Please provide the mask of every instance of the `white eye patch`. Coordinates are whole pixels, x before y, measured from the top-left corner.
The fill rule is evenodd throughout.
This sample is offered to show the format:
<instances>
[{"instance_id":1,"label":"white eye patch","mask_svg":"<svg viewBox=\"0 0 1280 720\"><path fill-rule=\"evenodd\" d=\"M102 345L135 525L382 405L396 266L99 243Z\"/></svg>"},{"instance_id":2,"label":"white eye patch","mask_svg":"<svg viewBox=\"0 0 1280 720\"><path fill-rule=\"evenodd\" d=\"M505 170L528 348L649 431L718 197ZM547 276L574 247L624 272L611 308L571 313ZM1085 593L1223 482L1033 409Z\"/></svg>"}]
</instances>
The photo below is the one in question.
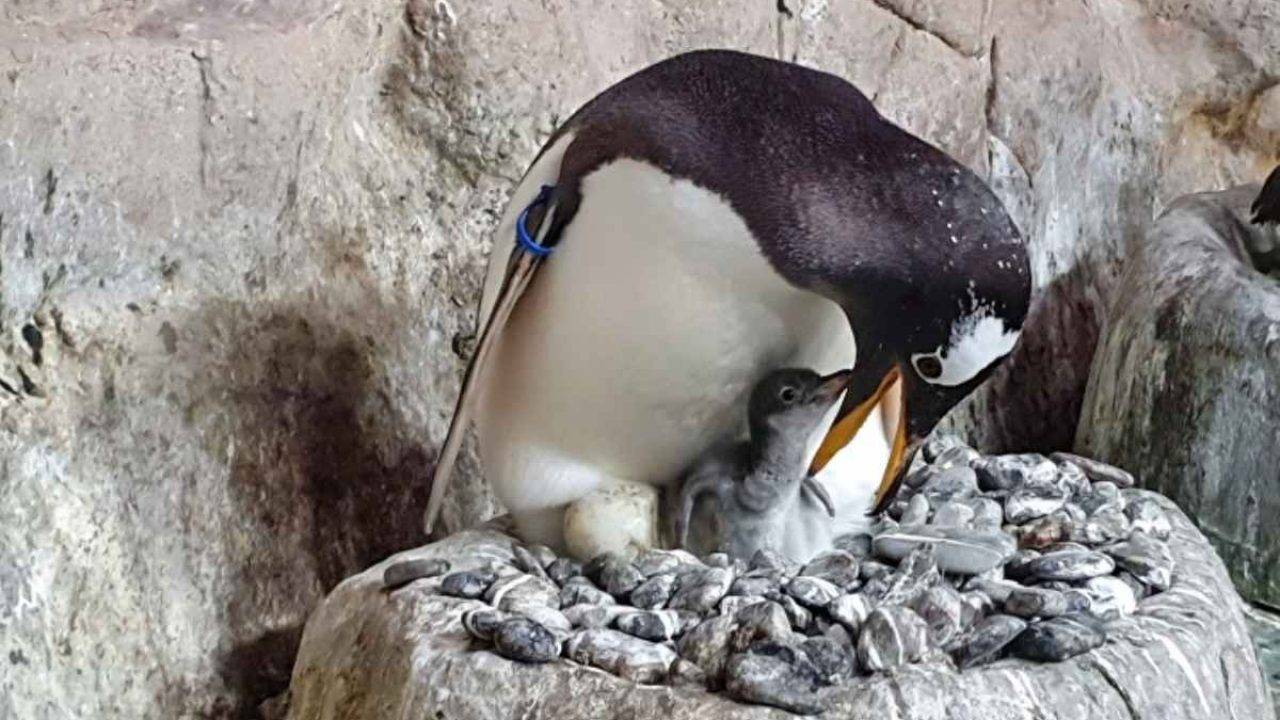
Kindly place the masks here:
<instances>
[{"instance_id":1,"label":"white eye patch","mask_svg":"<svg viewBox=\"0 0 1280 720\"><path fill-rule=\"evenodd\" d=\"M929 353L916 353L910 357L918 375L929 384L948 386L957 386L971 379L994 362L1011 352L1020 334L1017 330L1006 330L1001 319L985 313L976 313L962 318L952 326L949 345ZM936 359L942 371L933 377L920 372L920 360L929 357Z\"/></svg>"}]
</instances>

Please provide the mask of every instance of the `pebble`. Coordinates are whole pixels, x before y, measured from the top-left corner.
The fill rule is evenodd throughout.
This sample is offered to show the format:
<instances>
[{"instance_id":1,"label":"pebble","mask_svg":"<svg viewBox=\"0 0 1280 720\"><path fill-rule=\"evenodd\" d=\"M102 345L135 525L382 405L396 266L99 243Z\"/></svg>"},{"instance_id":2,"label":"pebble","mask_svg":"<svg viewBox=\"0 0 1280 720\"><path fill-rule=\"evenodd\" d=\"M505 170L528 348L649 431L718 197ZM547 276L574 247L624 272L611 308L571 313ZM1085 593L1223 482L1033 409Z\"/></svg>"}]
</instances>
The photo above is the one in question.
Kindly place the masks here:
<instances>
[{"instance_id":1,"label":"pebble","mask_svg":"<svg viewBox=\"0 0 1280 720\"><path fill-rule=\"evenodd\" d=\"M549 578L558 585L563 586L570 578L582 576L582 564L567 558L559 558L548 565L545 569Z\"/></svg>"},{"instance_id":2,"label":"pebble","mask_svg":"<svg viewBox=\"0 0 1280 720\"><path fill-rule=\"evenodd\" d=\"M1033 477L1038 481L1057 476L1056 465L1043 456L1034 454L1019 454L984 457L974 461L971 465L975 471L980 489L987 492L1002 491L1011 491L1033 482Z\"/></svg>"},{"instance_id":3,"label":"pebble","mask_svg":"<svg viewBox=\"0 0 1280 720\"><path fill-rule=\"evenodd\" d=\"M543 544L534 544L527 546L528 552L536 559L540 567L545 568L559 558L553 549Z\"/></svg>"},{"instance_id":4,"label":"pebble","mask_svg":"<svg viewBox=\"0 0 1280 720\"><path fill-rule=\"evenodd\" d=\"M961 628L971 628L983 618L991 614L995 607L995 601L987 594L978 590L970 590L960 594L962 603L961 608Z\"/></svg>"},{"instance_id":5,"label":"pebble","mask_svg":"<svg viewBox=\"0 0 1280 720\"><path fill-rule=\"evenodd\" d=\"M1108 546L1105 550L1115 561L1119 568L1133 575L1138 581L1158 591L1168 590L1172 583L1173 561L1166 546L1145 533L1135 533L1129 540Z\"/></svg>"},{"instance_id":6,"label":"pebble","mask_svg":"<svg viewBox=\"0 0 1280 720\"><path fill-rule=\"evenodd\" d=\"M480 640L487 642L492 642L497 626L509 617L506 613L487 608L479 608L466 611L461 618L462 625L470 634Z\"/></svg>"},{"instance_id":7,"label":"pebble","mask_svg":"<svg viewBox=\"0 0 1280 720\"><path fill-rule=\"evenodd\" d=\"M658 609L664 606L672 596L677 585L677 580L674 574L663 573L650 576L630 593L630 603L635 607L645 609Z\"/></svg>"},{"instance_id":8,"label":"pebble","mask_svg":"<svg viewBox=\"0 0 1280 720\"><path fill-rule=\"evenodd\" d=\"M1171 533L1172 527L1166 513L1156 500L1147 496L1139 496L1130 500L1125 509L1125 514L1130 519L1133 532L1141 532L1160 540L1166 540Z\"/></svg>"},{"instance_id":9,"label":"pebble","mask_svg":"<svg viewBox=\"0 0 1280 720\"><path fill-rule=\"evenodd\" d=\"M765 597L759 596L733 595L726 595L720 602L718 606L718 613L721 615L736 615L739 610L749 606L767 601Z\"/></svg>"},{"instance_id":10,"label":"pebble","mask_svg":"<svg viewBox=\"0 0 1280 720\"><path fill-rule=\"evenodd\" d=\"M636 568L646 577L664 573L675 573L682 565L695 566L700 564L699 560L688 551L676 550L650 549L641 554L635 561Z\"/></svg>"},{"instance_id":11,"label":"pebble","mask_svg":"<svg viewBox=\"0 0 1280 720\"><path fill-rule=\"evenodd\" d=\"M954 501L944 503L936 509L933 517L932 524L937 527L954 528L964 528L971 523L975 515L974 509L965 503Z\"/></svg>"},{"instance_id":12,"label":"pebble","mask_svg":"<svg viewBox=\"0 0 1280 720\"><path fill-rule=\"evenodd\" d=\"M766 548L762 548L755 551L748 564L748 569L753 571L758 570L778 571L786 572L795 565L776 551Z\"/></svg>"},{"instance_id":13,"label":"pebble","mask_svg":"<svg viewBox=\"0 0 1280 720\"><path fill-rule=\"evenodd\" d=\"M1023 633L1027 626L1026 621L1009 615L997 614L982 619L966 636L953 657L958 667L962 669L983 665L998 659L1007 646Z\"/></svg>"},{"instance_id":14,"label":"pebble","mask_svg":"<svg viewBox=\"0 0 1280 720\"><path fill-rule=\"evenodd\" d=\"M1010 523L1021 525L1030 521L1046 516L1063 507L1066 501L1065 495L1055 486L1036 486L1032 485L1017 490L1010 494L1005 502L1005 516Z\"/></svg>"},{"instance_id":15,"label":"pebble","mask_svg":"<svg viewBox=\"0 0 1280 720\"><path fill-rule=\"evenodd\" d=\"M860 577L863 581L867 581L885 577L891 574L896 569L892 565L874 560L864 560L860 566ZM908 550L903 557L911 551Z\"/></svg>"},{"instance_id":16,"label":"pebble","mask_svg":"<svg viewBox=\"0 0 1280 720\"><path fill-rule=\"evenodd\" d=\"M1113 482L1105 481L1093 485L1090 492L1080 497L1078 503L1082 510L1091 516L1103 509L1114 507L1123 511L1124 507L1124 501L1117 486Z\"/></svg>"},{"instance_id":17,"label":"pebble","mask_svg":"<svg viewBox=\"0 0 1280 720\"><path fill-rule=\"evenodd\" d=\"M732 571L726 568L708 568L683 574L680 578L679 587L667 604L671 609L683 609L705 614L711 611L727 593L734 579Z\"/></svg>"},{"instance_id":18,"label":"pebble","mask_svg":"<svg viewBox=\"0 0 1280 720\"><path fill-rule=\"evenodd\" d=\"M855 557L861 559L871 556L872 536L868 533L852 533L839 536L833 542L834 548L848 552Z\"/></svg>"},{"instance_id":19,"label":"pebble","mask_svg":"<svg viewBox=\"0 0 1280 720\"><path fill-rule=\"evenodd\" d=\"M906 525L923 525L928 522L931 508L929 500L923 493L913 495L907 501L904 509L899 519L900 523Z\"/></svg>"},{"instance_id":20,"label":"pebble","mask_svg":"<svg viewBox=\"0 0 1280 720\"><path fill-rule=\"evenodd\" d=\"M562 609L562 613L574 628L592 629L608 627L613 623L614 619L626 611L624 607L612 605L579 604Z\"/></svg>"},{"instance_id":21,"label":"pebble","mask_svg":"<svg viewBox=\"0 0 1280 720\"><path fill-rule=\"evenodd\" d=\"M449 571L450 565L446 560L438 559L414 558L393 563L386 568L383 575L383 588L388 590L397 588L416 580L438 576Z\"/></svg>"},{"instance_id":22,"label":"pebble","mask_svg":"<svg viewBox=\"0 0 1280 720\"><path fill-rule=\"evenodd\" d=\"M802 568L800 576L820 578L844 590L854 589L860 583L859 576L860 569L858 559L850 553L842 550L833 550L818 555Z\"/></svg>"},{"instance_id":23,"label":"pebble","mask_svg":"<svg viewBox=\"0 0 1280 720\"><path fill-rule=\"evenodd\" d=\"M805 639L798 648L817 671L820 684L833 685L852 678L856 671L856 655L852 653L838 641L824 635Z\"/></svg>"},{"instance_id":24,"label":"pebble","mask_svg":"<svg viewBox=\"0 0 1280 720\"><path fill-rule=\"evenodd\" d=\"M981 456L976 450L964 445L956 445L943 450L930 464L943 469L959 466L967 467Z\"/></svg>"},{"instance_id":25,"label":"pebble","mask_svg":"<svg viewBox=\"0 0 1280 720\"><path fill-rule=\"evenodd\" d=\"M568 580L561 589L559 595L559 603L562 608L581 604L598 605L614 605L616 601L613 596L596 587L586 576L576 576Z\"/></svg>"},{"instance_id":26,"label":"pebble","mask_svg":"<svg viewBox=\"0 0 1280 720\"><path fill-rule=\"evenodd\" d=\"M869 615L859 636L857 644L858 659L861 665L873 671L881 671L920 660L927 646L927 628L925 621L908 608L897 606L878 607Z\"/></svg>"},{"instance_id":27,"label":"pebble","mask_svg":"<svg viewBox=\"0 0 1280 720\"><path fill-rule=\"evenodd\" d=\"M557 609L561 607L561 589L548 579L525 574L516 574L497 579L486 591L484 597L489 604L501 610L509 610L517 606L536 605Z\"/></svg>"},{"instance_id":28,"label":"pebble","mask_svg":"<svg viewBox=\"0 0 1280 720\"><path fill-rule=\"evenodd\" d=\"M1023 587L1019 583L1006 580L999 580L987 578L979 578L975 577L968 581L963 588L967 591L976 591L981 592L997 603L1004 603L1012 592Z\"/></svg>"},{"instance_id":29,"label":"pebble","mask_svg":"<svg viewBox=\"0 0 1280 720\"><path fill-rule=\"evenodd\" d=\"M493 632L493 640L496 651L507 658L528 663L544 663L557 659L561 652L561 643L550 630L533 621L522 617L513 617L499 623Z\"/></svg>"},{"instance_id":30,"label":"pebble","mask_svg":"<svg viewBox=\"0 0 1280 720\"><path fill-rule=\"evenodd\" d=\"M1075 463L1068 461L1060 461L1057 463L1058 469L1058 475L1057 482L1060 488L1069 496L1076 496L1090 492L1091 488L1090 480L1081 468Z\"/></svg>"},{"instance_id":31,"label":"pebble","mask_svg":"<svg viewBox=\"0 0 1280 720\"><path fill-rule=\"evenodd\" d=\"M699 666L687 660L678 657L670 667L668 677L669 682L678 687L686 687L705 688L708 682L706 674Z\"/></svg>"},{"instance_id":32,"label":"pebble","mask_svg":"<svg viewBox=\"0 0 1280 720\"><path fill-rule=\"evenodd\" d=\"M711 567L725 568L729 568L733 566L733 562L729 555L723 552L716 552L706 555L703 559L704 564Z\"/></svg>"},{"instance_id":33,"label":"pebble","mask_svg":"<svg viewBox=\"0 0 1280 720\"><path fill-rule=\"evenodd\" d=\"M534 605L514 605L509 610L513 616L523 616L537 623L550 631L561 641L567 638L573 629L573 625L561 611L541 605Z\"/></svg>"},{"instance_id":34,"label":"pebble","mask_svg":"<svg viewBox=\"0 0 1280 720\"><path fill-rule=\"evenodd\" d=\"M871 601L865 596L860 594L845 594L836 598L829 603L826 609L828 616L846 628L850 632L856 634L863 624L873 608Z\"/></svg>"},{"instance_id":35,"label":"pebble","mask_svg":"<svg viewBox=\"0 0 1280 720\"><path fill-rule=\"evenodd\" d=\"M973 510L973 517L972 524L975 529L990 532L998 532L1004 521L1004 512L1002 504L990 498L980 497L967 500Z\"/></svg>"},{"instance_id":36,"label":"pebble","mask_svg":"<svg viewBox=\"0 0 1280 720\"><path fill-rule=\"evenodd\" d=\"M782 606L788 617L793 628L802 632L806 631L812 626L814 618L812 612L810 611L789 595L783 594L777 598L778 604Z\"/></svg>"},{"instance_id":37,"label":"pebble","mask_svg":"<svg viewBox=\"0 0 1280 720\"><path fill-rule=\"evenodd\" d=\"M1115 568L1115 562L1103 553L1086 550L1062 550L1045 554L1028 562L1025 567L1028 576L1038 581L1049 580L1076 582L1111 574Z\"/></svg>"},{"instance_id":38,"label":"pebble","mask_svg":"<svg viewBox=\"0 0 1280 720\"><path fill-rule=\"evenodd\" d=\"M1069 529L1069 520L1059 515L1052 515L1047 517L1043 517L1029 523L1016 528L1017 541L1020 548L1039 549L1045 548L1061 541L1067 537Z\"/></svg>"},{"instance_id":39,"label":"pebble","mask_svg":"<svg viewBox=\"0 0 1280 720\"><path fill-rule=\"evenodd\" d=\"M744 652L757 642L774 642L784 644L791 642L794 636L788 616L782 606L775 602L766 601L747 606L738 610L735 616L738 625L731 635L729 646L733 652Z\"/></svg>"},{"instance_id":40,"label":"pebble","mask_svg":"<svg viewBox=\"0 0 1280 720\"><path fill-rule=\"evenodd\" d=\"M942 456L942 453L951 448L958 447L964 447L964 442L954 435L943 433L938 433L930 436L921 447L921 455L925 462L932 463Z\"/></svg>"},{"instance_id":41,"label":"pebble","mask_svg":"<svg viewBox=\"0 0 1280 720\"><path fill-rule=\"evenodd\" d=\"M1068 530L1068 538L1091 545L1102 545L1126 539L1131 535L1131 523L1119 506L1106 506L1091 515L1085 523L1072 525Z\"/></svg>"},{"instance_id":42,"label":"pebble","mask_svg":"<svg viewBox=\"0 0 1280 720\"><path fill-rule=\"evenodd\" d=\"M781 586L782 576L777 575L772 577L755 577L749 576L736 578L730 587L729 594L744 596L766 596L777 593Z\"/></svg>"},{"instance_id":43,"label":"pebble","mask_svg":"<svg viewBox=\"0 0 1280 720\"><path fill-rule=\"evenodd\" d=\"M1022 581L1030 576L1030 563L1042 556L1040 552L1034 549L1026 548L1017 551L1008 558L1004 566L1004 576L1011 580Z\"/></svg>"},{"instance_id":44,"label":"pebble","mask_svg":"<svg viewBox=\"0 0 1280 720\"><path fill-rule=\"evenodd\" d=\"M834 584L821 578L801 575L792 579L786 586L786 592L807 608L812 609L823 609L833 600L841 595L841 589Z\"/></svg>"},{"instance_id":45,"label":"pebble","mask_svg":"<svg viewBox=\"0 0 1280 720\"><path fill-rule=\"evenodd\" d=\"M945 572L963 575L977 575L999 565L1016 549L1016 542L1004 533L963 528L949 528L926 525L914 527L905 527L877 536L873 542L873 549L878 557L899 560L920 548L933 547L938 565Z\"/></svg>"},{"instance_id":46,"label":"pebble","mask_svg":"<svg viewBox=\"0 0 1280 720\"><path fill-rule=\"evenodd\" d=\"M1003 603L1005 612L1011 615L1025 618L1042 617L1053 617L1065 614L1067 610L1067 601L1062 592L1056 590L1037 587L1021 587L1012 591Z\"/></svg>"},{"instance_id":47,"label":"pebble","mask_svg":"<svg viewBox=\"0 0 1280 720\"><path fill-rule=\"evenodd\" d=\"M1110 482L1120 488L1131 488L1136 484L1133 475L1124 470L1096 460L1066 452L1055 452L1049 457L1060 462L1068 462L1078 466L1088 477L1093 483Z\"/></svg>"},{"instance_id":48,"label":"pebble","mask_svg":"<svg viewBox=\"0 0 1280 720\"><path fill-rule=\"evenodd\" d=\"M932 502L942 502L970 497L978 492L979 488L976 474L973 469L965 465L946 468L929 479L920 489L922 493L927 494Z\"/></svg>"},{"instance_id":49,"label":"pebble","mask_svg":"<svg viewBox=\"0 0 1280 720\"><path fill-rule=\"evenodd\" d=\"M820 694L821 680L817 669L798 649L789 646L774 644L764 644L751 652L735 654L727 665L726 690L737 700L774 706L798 714L818 714L827 707Z\"/></svg>"},{"instance_id":50,"label":"pebble","mask_svg":"<svg viewBox=\"0 0 1280 720\"><path fill-rule=\"evenodd\" d=\"M927 590L915 599L911 607L927 624L929 641L936 647L946 647L960 633L963 621L963 603L959 593L949 585L938 585Z\"/></svg>"},{"instance_id":51,"label":"pebble","mask_svg":"<svg viewBox=\"0 0 1280 720\"><path fill-rule=\"evenodd\" d=\"M1039 662L1059 662L1101 646L1105 640L1105 635L1094 620L1081 616L1063 616L1031 624L1009 646L1010 653L1018 657Z\"/></svg>"},{"instance_id":52,"label":"pebble","mask_svg":"<svg viewBox=\"0 0 1280 720\"><path fill-rule=\"evenodd\" d=\"M441 585L441 594L457 597L471 599L480 598L497 579L497 572L488 568L477 569L454 572L444 576Z\"/></svg>"},{"instance_id":53,"label":"pebble","mask_svg":"<svg viewBox=\"0 0 1280 720\"><path fill-rule=\"evenodd\" d=\"M666 679L679 658L672 649L664 645L651 643L615 630L603 629L578 631L566 644L566 655L575 662L596 667L636 683L647 684L659 683Z\"/></svg>"},{"instance_id":54,"label":"pebble","mask_svg":"<svg viewBox=\"0 0 1280 720\"><path fill-rule=\"evenodd\" d=\"M1082 589L1071 587L1060 589L1066 601L1066 614L1088 613L1093 614L1092 610L1094 603L1092 597Z\"/></svg>"},{"instance_id":55,"label":"pebble","mask_svg":"<svg viewBox=\"0 0 1280 720\"><path fill-rule=\"evenodd\" d=\"M513 565L524 572L537 577L545 579L549 579L542 562L532 551L517 543L512 543Z\"/></svg>"},{"instance_id":56,"label":"pebble","mask_svg":"<svg viewBox=\"0 0 1280 720\"><path fill-rule=\"evenodd\" d=\"M1103 620L1114 620L1132 614L1137 609L1137 598L1132 589L1124 580L1113 576L1092 578L1085 583L1084 592L1090 599L1088 614Z\"/></svg>"},{"instance_id":57,"label":"pebble","mask_svg":"<svg viewBox=\"0 0 1280 720\"><path fill-rule=\"evenodd\" d=\"M681 626L680 620L674 611L662 611L636 610L620 614L614 621L614 625L617 629L630 635L654 642L660 642L669 640L676 636Z\"/></svg>"},{"instance_id":58,"label":"pebble","mask_svg":"<svg viewBox=\"0 0 1280 720\"><path fill-rule=\"evenodd\" d=\"M932 546L925 546L912 551L899 565L896 571L885 579L885 590L872 596L873 598L882 604L908 604L921 593L942 581Z\"/></svg>"},{"instance_id":59,"label":"pebble","mask_svg":"<svg viewBox=\"0 0 1280 720\"><path fill-rule=\"evenodd\" d=\"M625 600L633 590L645 580L645 576L631 563L624 560L606 563L598 578L593 578L609 594L620 600Z\"/></svg>"},{"instance_id":60,"label":"pebble","mask_svg":"<svg viewBox=\"0 0 1280 720\"><path fill-rule=\"evenodd\" d=\"M706 674L711 684L717 684L722 677L725 665L728 659L728 650L730 642L739 624L734 616L718 616L702 622L681 637L675 645L680 656L698 665Z\"/></svg>"}]
</instances>

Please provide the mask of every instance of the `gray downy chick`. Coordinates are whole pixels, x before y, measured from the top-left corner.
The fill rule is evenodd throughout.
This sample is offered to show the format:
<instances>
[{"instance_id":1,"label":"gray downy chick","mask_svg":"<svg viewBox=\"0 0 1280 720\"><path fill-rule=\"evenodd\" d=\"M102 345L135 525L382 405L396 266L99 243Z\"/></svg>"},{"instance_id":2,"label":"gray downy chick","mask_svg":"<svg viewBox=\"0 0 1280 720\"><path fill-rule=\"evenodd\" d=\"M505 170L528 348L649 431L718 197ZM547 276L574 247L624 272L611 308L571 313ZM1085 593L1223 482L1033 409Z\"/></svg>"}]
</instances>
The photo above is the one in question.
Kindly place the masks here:
<instances>
[{"instance_id":1,"label":"gray downy chick","mask_svg":"<svg viewBox=\"0 0 1280 720\"><path fill-rule=\"evenodd\" d=\"M848 369L825 376L803 369L780 369L766 375L753 389L748 405L749 440L709 451L700 458L683 477L676 509L675 535L679 546L688 548L691 522L697 502L705 496L712 496L717 528L713 547L692 548L701 551L716 549L747 560L758 549L781 550L788 520L799 505L808 511L819 510L829 517L834 514L833 504L820 484L806 476L808 441L853 376Z\"/></svg>"}]
</instances>

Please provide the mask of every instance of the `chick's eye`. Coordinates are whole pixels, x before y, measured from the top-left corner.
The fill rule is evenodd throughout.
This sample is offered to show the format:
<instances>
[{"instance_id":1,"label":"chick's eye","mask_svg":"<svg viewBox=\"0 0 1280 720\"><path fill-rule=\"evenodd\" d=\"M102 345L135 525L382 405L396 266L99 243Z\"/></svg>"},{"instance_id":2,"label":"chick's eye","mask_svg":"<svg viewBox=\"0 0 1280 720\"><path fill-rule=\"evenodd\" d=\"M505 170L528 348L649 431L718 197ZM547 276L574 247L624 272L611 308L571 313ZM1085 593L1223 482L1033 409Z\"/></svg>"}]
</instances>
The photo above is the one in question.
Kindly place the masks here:
<instances>
[{"instance_id":1,"label":"chick's eye","mask_svg":"<svg viewBox=\"0 0 1280 720\"><path fill-rule=\"evenodd\" d=\"M788 404L794 402L797 396L797 392L795 388L790 386L784 386L779 392L778 396L781 401Z\"/></svg>"},{"instance_id":2,"label":"chick's eye","mask_svg":"<svg viewBox=\"0 0 1280 720\"><path fill-rule=\"evenodd\" d=\"M921 377L929 380L934 380L940 377L943 369L940 361L935 355L927 355L916 358L914 361L915 368Z\"/></svg>"}]
</instances>

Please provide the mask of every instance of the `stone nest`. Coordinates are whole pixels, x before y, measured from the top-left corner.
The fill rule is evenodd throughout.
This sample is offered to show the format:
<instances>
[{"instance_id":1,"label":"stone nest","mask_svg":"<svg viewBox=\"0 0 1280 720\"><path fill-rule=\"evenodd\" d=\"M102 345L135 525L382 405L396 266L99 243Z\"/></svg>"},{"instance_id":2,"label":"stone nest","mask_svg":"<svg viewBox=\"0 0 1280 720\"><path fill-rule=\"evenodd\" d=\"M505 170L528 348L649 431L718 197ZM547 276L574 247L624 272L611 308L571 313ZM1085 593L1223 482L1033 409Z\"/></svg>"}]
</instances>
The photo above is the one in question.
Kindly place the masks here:
<instances>
[{"instance_id":1,"label":"stone nest","mask_svg":"<svg viewBox=\"0 0 1280 720\"><path fill-rule=\"evenodd\" d=\"M838 538L836 548L800 565L765 550L746 560L717 553L700 558L681 550L650 550L628 559L611 553L581 564L541 546L525 546L492 532L468 533L433 546L447 551L393 558L362 576L364 588L420 618L417 631L434 640L420 653L440 663L440 642L449 635L452 651L525 667L604 672L639 686L665 686L671 692L723 698L742 707L769 706L808 715L835 708L861 707L850 698L924 672L937 686L933 704L987 712L973 717L1017 717L1008 711L1020 704L1049 702L1083 674L1096 674L1094 686L1059 699L1086 713L1078 717L1111 717L1096 712L1118 697L1128 713L1117 717L1148 717L1139 713L1146 696L1124 686L1145 673L1129 671L1132 653L1106 651L1141 644L1146 676L1170 672L1189 676L1200 703L1185 708L1212 707L1210 697L1222 694L1250 708L1255 694L1262 697L1261 711L1269 712L1252 652L1236 657L1220 647L1209 665L1221 689L1210 692L1194 677L1199 662L1161 633L1205 632L1188 597L1208 612L1224 612L1231 631L1197 639L1207 644L1232 642L1232 654L1249 650L1231 588L1214 587L1217 599L1204 592L1206 574L1222 576L1217 560L1179 512L1160 497L1135 489L1129 473L1073 454L984 456L950 438L932 440L911 471L900 496L868 532ZM1063 686L1035 699L1028 678L989 697L959 697L954 688L990 686L993 669L1062 667ZM338 617L326 617L325 607L308 626L294 680L295 705L309 674L333 671L307 662L324 655ZM900 711L927 688L910 683L895 690ZM495 692L511 704L529 701L518 685ZM416 661L397 682L418 686L412 675L421 671ZM1165 714L1150 717L1214 717L1212 714ZM461 712L461 716L502 716L489 712ZM413 622L397 624L404 632L413 632ZM1169 701L1151 694L1153 707ZM585 709L564 716L592 717Z\"/></svg>"}]
</instances>

